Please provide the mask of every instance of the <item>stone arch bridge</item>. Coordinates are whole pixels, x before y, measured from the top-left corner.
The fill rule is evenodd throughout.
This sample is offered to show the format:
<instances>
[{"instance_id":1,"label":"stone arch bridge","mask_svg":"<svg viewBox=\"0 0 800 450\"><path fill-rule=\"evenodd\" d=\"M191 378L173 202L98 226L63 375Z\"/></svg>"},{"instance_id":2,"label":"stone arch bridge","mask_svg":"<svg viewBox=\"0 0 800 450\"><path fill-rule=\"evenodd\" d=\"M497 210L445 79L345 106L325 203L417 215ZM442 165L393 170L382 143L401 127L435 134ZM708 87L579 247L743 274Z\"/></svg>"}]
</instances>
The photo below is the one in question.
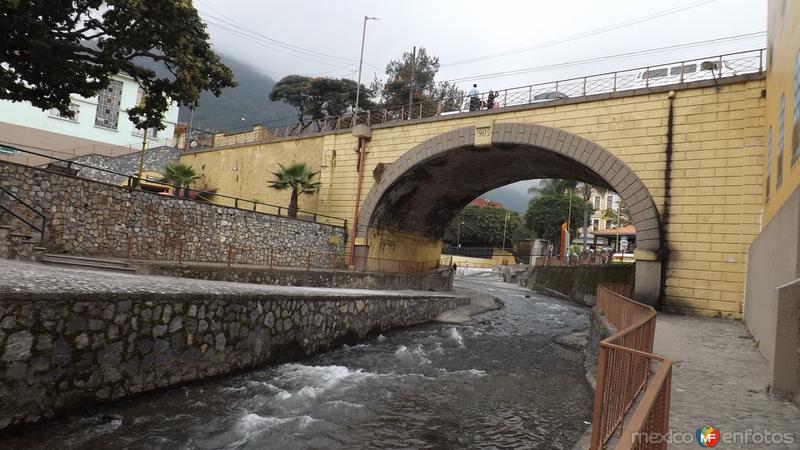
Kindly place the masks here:
<instances>
[{"instance_id":1,"label":"stone arch bridge","mask_svg":"<svg viewBox=\"0 0 800 450\"><path fill-rule=\"evenodd\" d=\"M457 212L482 192L520 180L553 176L581 180L615 189L630 210L637 229L637 298L653 303L660 300L667 309L695 314L741 317L747 248L759 232L763 195L761 189L764 172L764 77L761 73L708 80L459 114L376 125L368 129L333 131L314 135L224 146L183 155L181 160L201 168L206 181L229 195L259 195L276 204L285 200L270 198L263 178L279 163L304 160L320 171L321 190L300 208L349 219L356 254L422 262L438 258L444 226Z\"/></svg>"}]
</instances>

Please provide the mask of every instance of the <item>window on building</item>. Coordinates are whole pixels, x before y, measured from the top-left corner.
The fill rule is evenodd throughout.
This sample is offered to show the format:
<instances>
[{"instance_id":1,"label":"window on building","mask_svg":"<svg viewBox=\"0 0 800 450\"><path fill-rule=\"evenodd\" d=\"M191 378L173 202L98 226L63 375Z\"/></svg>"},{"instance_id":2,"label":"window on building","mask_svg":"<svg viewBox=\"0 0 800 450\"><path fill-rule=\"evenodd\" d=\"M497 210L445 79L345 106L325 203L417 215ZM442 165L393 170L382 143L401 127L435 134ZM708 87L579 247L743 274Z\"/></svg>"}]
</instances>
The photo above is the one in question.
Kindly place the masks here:
<instances>
[{"instance_id":1,"label":"window on building","mask_svg":"<svg viewBox=\"0 0 800 450\"><path fill-rule=\"evenodd\" d=\"M606 208L609 209L613 210L614 206L614 200L613 196L609 195L607 198Z\"/></svg>"},{"instance_id":2,"label":"window on building","mask_svg":"<svg viewBox=\"0 0 800 450\"><path fill-rule=\"evenodd\" d=\"M601 198L599 196L595 196L594 199L594 209L599 209L600 207Z\"/></svg>"},{"instance_id":3,"label":"window on building","mask_svg":"<svg viewBox=\"0 0 800 450\"><path fill-rule=\"evenodd\" d=\"M612 226L612 222L610 220L606 220L605 223L605 229L611 228Z\"/></svg>"},{"instance_id":4,"label":"window on building","mask_svg":"<svg viewBox=\"0 0 800 450\"><path fill-rule=\"evenodd\" d=\"M147 130L148 138L152 139L156 139L158 136L158 130L154 128L151 128ZM142 130L138 128L134 128L132 134L135 136L143 137L144 135L143 130Z\"/></svg>"},{"instance_id":5,"label":"window on building","mask_svg":"<svg viewBox=\"0 0 800 450\"><path fill-rule=\"evenodd\" d=\"M100 127L112 129L116 130L118 128L120 107L123 85L122 81L116 80L112 80L109 84L98 96L98 101L95 121L95 125Z\"/></svg>"},{"instance_id":6,"label":"window on building","mask_svg":"<svg viewBox=\"0 0 800 450\"><path fill-rule=\"evenodd\" d=\"M776 189L781 186L782 182L783 168L784 127L785 119L785 94L782 93L779 104L779 111L778 118L779 122L778 127L777 153L776 168Z\"/></svg>"},{"instance_id":7,"label":"window on building","mask_svg":"<svg viewBox=\"0 0 800 450\"><path fill-rule=\"evenodd\" d=\"M766 171L766 180L765 184L766 186L765 197L768 202L770 196L772 168L773 145L772 144L772 127L769 127L768 132L768 137L767 144L768 142L767 150L768 148Z\"/></svg>"},{"instance_id":8,"label":"window on building","mask_svg":"<svg viewBox=\"0 0 800 450\"><path fill-rule=\"evenodd\" d=\"M49 111L49 115L52 117L60 118L68 120L78 122L78 117L80 110L80 105L74 103L69 106L69 110L73 112L73 117L69 117L61 113L58 109L54 108Z\"/></svg>"},{"instance_id":9,"label":"window on building","mask_svg":"<svg viewBox=\"0 0 800 450\"><path fill-rule=\"evenodd\" d=\"M793 118L792 145L792 164L794 164L800 156L800 50L798 50L795 66L794 83L794 95Z\"/></svg>"},{"instance_id":10,"label":"window on building","mask_svg":"<svg viewBox=\"0 0 800 450\"><path fill-rule=\"evenodd\" d=\"M593 231L598 231L599 229L599 219L594 219L593 222Z\"/></svg>"}]
</instances>

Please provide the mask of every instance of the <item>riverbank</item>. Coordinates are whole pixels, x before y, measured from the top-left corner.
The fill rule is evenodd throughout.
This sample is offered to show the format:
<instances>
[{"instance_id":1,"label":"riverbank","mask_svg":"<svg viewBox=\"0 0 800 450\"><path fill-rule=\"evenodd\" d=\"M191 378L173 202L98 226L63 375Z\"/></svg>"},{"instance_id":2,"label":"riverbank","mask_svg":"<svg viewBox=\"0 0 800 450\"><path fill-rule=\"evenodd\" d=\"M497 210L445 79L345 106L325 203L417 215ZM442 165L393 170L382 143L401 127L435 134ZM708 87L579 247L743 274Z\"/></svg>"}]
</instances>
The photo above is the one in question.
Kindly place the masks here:
<instances>
[{"instance_id":1,"label":"riverbank","mask_svg":"<svg viewBox=\"0 0 800 450\"><path fill-rule=\"evenodd\" d=\"M470 303L444 312L436 317L434 321L448 324L461 325L465 325L473 323L473 317L480 314L502 308L503 302L497 297L478 290L461 287L454 287L453 292L455 296L469 298Z\"/></svg>"},{"instance_id":2,"label":"riverbank","mask_svg":"<svg viewBox=\"0 0 800 450\"><path fill-rule=\"evenodd\" d=\"M139 394L250 369L272 363L295 360L380 332L430 321L443 312L466 304L468 299L448 294L420 291L383 291L288 287L124 274L64 268L0 259L0 358L0 392L7 392L0 404L0 428L37 422L71 410L122 399Z\"/></svg>"},{"instance_id":3,"label":"riverbank","mask_svg":"<svg viewBox=\"0 0 800 450\"><path fill-rule=\"evenodd\" d=\"M418 448L532 448L569 449L582 432L591 412L591 391L583 376L582 352L556 344L553 338L585 328L589 322L585 309L563 301L537 295L493 279L470 281L468 276L462 285L501 299L505 307L481 314L468 325L452 325L432 322L388 331L292 363L267 366L111 404L31 427L0 439L0 448L124 448L133 445L148 448L257 448L261 449Z\"/></svg>"}]
</instances>

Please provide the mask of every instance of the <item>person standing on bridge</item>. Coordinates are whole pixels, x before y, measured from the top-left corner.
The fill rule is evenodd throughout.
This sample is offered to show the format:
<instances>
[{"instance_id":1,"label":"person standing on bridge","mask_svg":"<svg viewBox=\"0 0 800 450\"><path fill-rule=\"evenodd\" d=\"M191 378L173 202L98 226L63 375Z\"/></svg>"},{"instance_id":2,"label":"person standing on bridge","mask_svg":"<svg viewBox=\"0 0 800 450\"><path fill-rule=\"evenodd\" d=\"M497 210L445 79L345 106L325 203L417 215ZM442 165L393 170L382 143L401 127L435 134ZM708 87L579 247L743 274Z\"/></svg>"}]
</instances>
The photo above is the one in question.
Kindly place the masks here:
<instances>
[{"instance_id":1,"label":"person standing on bridge","mask_svg":"<svg viewBox=\"0 0 800 450\"><path fill-rule=\"evenodd\" d=\"M497 95L493 90L490 90L487 97L487 109L492 109L495 105L495 99Z\"/></svg>"},{"instance_id":2,"label":"person standing on bridge","mask_svg":"<svg viewBox=\"0 0 800 450\"><path fill-rule=\"evenodd\" d=\"M468 92L469 98L469 111L475 111L480 109L480 94L477 88L477 84L473 84L472 89Z\"/></svg>"}]
</instances>

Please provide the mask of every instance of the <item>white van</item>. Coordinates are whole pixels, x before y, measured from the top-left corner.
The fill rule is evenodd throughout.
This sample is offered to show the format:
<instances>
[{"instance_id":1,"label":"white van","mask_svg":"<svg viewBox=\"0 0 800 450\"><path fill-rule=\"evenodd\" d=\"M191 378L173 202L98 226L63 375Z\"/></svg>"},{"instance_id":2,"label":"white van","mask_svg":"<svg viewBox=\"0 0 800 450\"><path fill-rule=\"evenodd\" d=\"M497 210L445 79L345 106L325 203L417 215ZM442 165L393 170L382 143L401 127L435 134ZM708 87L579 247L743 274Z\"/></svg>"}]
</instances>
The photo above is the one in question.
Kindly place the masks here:
<instances>
[{"instance_id":1,"label":"white van","mask_svg":"<svg viewBox=\"0 0 800 450\"><path fill-rule=\"evenodd\" d=\"M637 87L643 87L673 84L684 82L719 78L737 75L735 71L731 69L728 61L713 61L707 60L702 62L698 61L669 66L664 66L652 67L638 73L637 78Z\"/></svg>"}]
</instances>

